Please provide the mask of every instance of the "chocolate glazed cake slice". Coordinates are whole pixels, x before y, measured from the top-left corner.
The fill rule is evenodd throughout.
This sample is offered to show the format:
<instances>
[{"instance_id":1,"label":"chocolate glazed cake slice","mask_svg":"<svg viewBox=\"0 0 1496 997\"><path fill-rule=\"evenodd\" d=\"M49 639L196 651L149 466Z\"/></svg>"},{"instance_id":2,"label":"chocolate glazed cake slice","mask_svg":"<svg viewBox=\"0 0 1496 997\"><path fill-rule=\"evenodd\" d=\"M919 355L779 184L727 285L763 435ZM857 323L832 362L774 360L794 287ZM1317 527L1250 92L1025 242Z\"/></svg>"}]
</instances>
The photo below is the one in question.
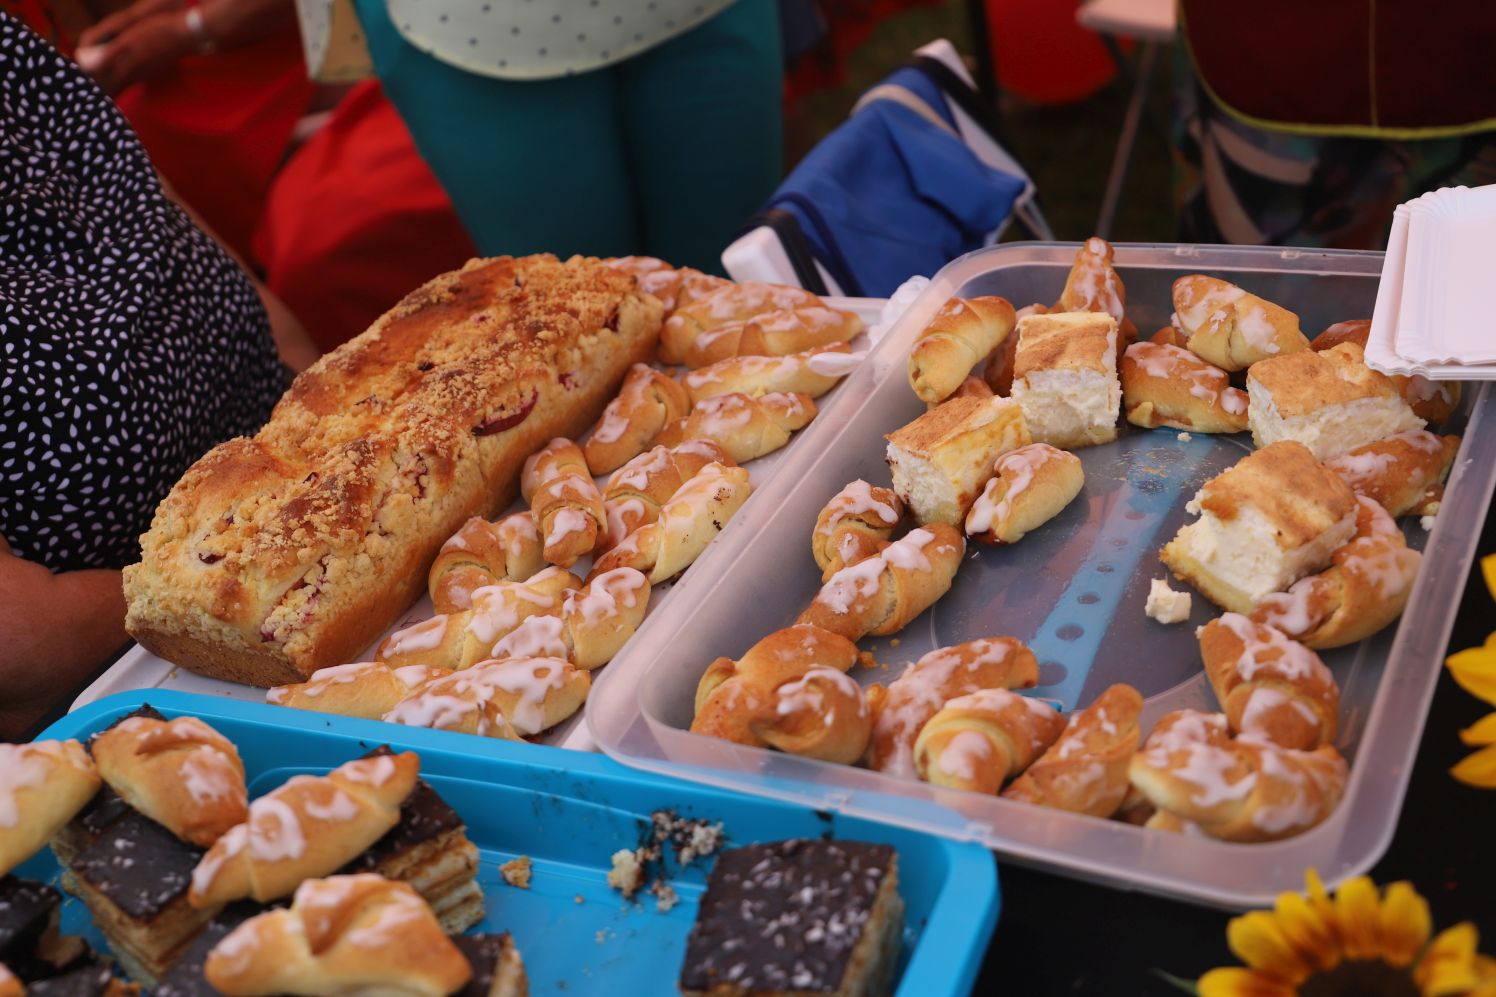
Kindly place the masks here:
<instances>
[{"instance_id":1,"label":"chocolate glazed cake slice","mask_svg":"<svg viewBox=\"0 0 1496 997\"><path fill-rule=\"evenodd\" d=\"M521 957L508 932L495 935L485 934L466 936L453 936L452 940L468 961L472 969L472 978L454 997L526 997L528 990L527 976Z\"/></svg>"},{"instance_id":2,"label":"chocolate glazed cake slice","mask_svg":"<svg viewBox=\"0 0 1496 997\"><path fill-rule=\"evenodd\" d=\"M51 886L13 876L0 877L0 962L22 981L33 981L69 970L81 961L88 951L80 938L60 935L57 921L62 896Z\"/></svg>"},{"instance_id":3,"label":"chocolate glazed cake slice","mask_svg":"<svg viewBox=\"0 0 1496 997\"><path fill-rule=\"evenodd\" d=\"M905 907L898 893L897 855L890 846L831 840L789 840L729 850L719 856L700 904L680 976L680 990L689 997L721 997L827 995L868 997L888 993L899 949Z\"/></svg>"},{"instance_id":4,"label":"chocolate glazed cake slice","mask_svg":"<svg viewBox=\"0 0 1496 997\"><path fill-rule=\"evenodd\" d=\"M429 904L445 931L454 935L477 924L484 916L484 897L476 879L479 851L467 837L462 819L426 782L420 780L401 806L400 822L367 850L338 871L342 874L371 872L410 884ZM365 757L391 753L387 747L380 747Z\"/></svg>"}]
</instances>

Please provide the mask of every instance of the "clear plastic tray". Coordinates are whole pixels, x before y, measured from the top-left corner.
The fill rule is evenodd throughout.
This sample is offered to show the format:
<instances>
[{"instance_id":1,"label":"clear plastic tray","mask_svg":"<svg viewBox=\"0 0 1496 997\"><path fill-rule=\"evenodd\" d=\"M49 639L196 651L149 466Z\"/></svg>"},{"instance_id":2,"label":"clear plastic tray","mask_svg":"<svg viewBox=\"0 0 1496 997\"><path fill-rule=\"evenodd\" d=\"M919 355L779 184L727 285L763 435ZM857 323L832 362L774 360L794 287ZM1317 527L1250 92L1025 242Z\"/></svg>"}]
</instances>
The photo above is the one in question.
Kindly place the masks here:
<instances>
[{"instance_id":1,"label":"clear plastic tray","mask_svg":"<svg viewBox=\"0 0 1496 997\"><path fill-rule=\"evenodd\" d=\"M710 861L697 862L670 875L681 902L667 912L658 911L653 896L631 904L605 882L614 850L635 847L652 811L671 808L684 816L721 821L731 846L784 838L824 836L885 843L897 849L906 917L897 993L903 997L968 994L998 917L999 897L993 860L987 851L865 821L836 819L800 808L679 783L627 769L601 756L486 738L482 754L472 754L473 737L296 711L216 697L157 690L114 695L65 716L41 736L85 738L145 702L169 716L198 715L235 743L245 763L251 796L258 796L299 773L321 773L380 744L419 752L422 776L461 814L480 853L478 876L488 911L477 931L511 931L528 970L531 994L604 995L672 995ZM101 951L105 945L81 902L69 897L63 907L63 931L86 936ZM522 854L532 859L532 888L523 890L504 885L498 866ZM18 875L54 881L60 870L48 850L19 867Z\"/></svg>"},{"instance_id":2,"label":"clear plastic tray","mask_svg":"<svg viewBox=\"0 0 1496 997\"><path fill-rule=\"evenodd\" d=\"M111 694L139 689L161 688L263 703L265 689L200 675L160 657L140 645L134 645L79 695L69 708L75 710ZM579 713L544 732L537 740L549 745L577 750L596 750ZM760 489L770 482L804 434L803 430L784 448L749 463L752 488ZM366 648L358 660L372 660L375 650L389 634L435 614L430 598L423 594L402 616ZM827 297L827 304L856 313L870 329L879 319L884 303L882 299ZM657 587L651 594L650 615L656 613L676 591L686 588L693 575L689 572L667 587ZM842 389L839 384L816 403L823 408L833 402ZM503 515L525 510L525 504L518 499ZM867 335L853 341L856 350L867 349ZM590 562L584 561L572 569L583 576ZM607 482L607 474L597 479L600 488Z\"/></svg>"},{"instance_id":3,"label":"clear plastic tray","mask_svg":"<svg viewBox=\"0 0 1496 997\"><path fill-rule=\"evenodd\" d=\"M651 618L593 691L586 713L595 741L612 756L637 766L987 844L1007 856L1068 874L1225 907L1261 906L1282 890L1300 887L1306 866L1335 883L1370 867L1390 840L1496 469L1491 391L1470 384L1461 411L1446 430L1466 436L1432 534L1405 520L1409 542L1426 552L1422 571L1400 625L1356 645L1324 655L1343 691L1339 747L1353 763L1346 797L1331 820L1284 843L1244 845L1163 833L700 737L687 732L697 680L713 657L739 655L764 634L791 623L820 586L808 539L821 505L852 478L887 484L883 435L917 416L923 407L906 385L905 358L916 334L950 295L1001 294L1018 305L1057 300L1076 246L1016 243L973 253L945 267L821 416L773 483L754 496L696 568L691 593ZM1215 613L1197 594L1190 623L1166 627L1143 616L1148 581L1166 575L1156 552L1186 518L1183 506L1203 482L1247 453L1250 439L1126 429L1115 443L1080 451L1087 479L1081 496L1045 527L1009 548L972 547L950 593L896 637L863 642L888 669L857 670L863 684L884 680L933 647L987 635L1010 634L1030 643L1041 661L1039 695L1067 708L1086 704L1113 681L1134 684L1147 697L1143 724L1179 707L1213 707L1193 631ZM1127 290L1128 313L1145 336L1169 322L1171 282L1184 273L1221 275L1296 311L1310 335L1337 321L1371 315L1382 255L1376 253L1156 245L1118 245L1115 259Z\"/></svg>"}]
</instances>

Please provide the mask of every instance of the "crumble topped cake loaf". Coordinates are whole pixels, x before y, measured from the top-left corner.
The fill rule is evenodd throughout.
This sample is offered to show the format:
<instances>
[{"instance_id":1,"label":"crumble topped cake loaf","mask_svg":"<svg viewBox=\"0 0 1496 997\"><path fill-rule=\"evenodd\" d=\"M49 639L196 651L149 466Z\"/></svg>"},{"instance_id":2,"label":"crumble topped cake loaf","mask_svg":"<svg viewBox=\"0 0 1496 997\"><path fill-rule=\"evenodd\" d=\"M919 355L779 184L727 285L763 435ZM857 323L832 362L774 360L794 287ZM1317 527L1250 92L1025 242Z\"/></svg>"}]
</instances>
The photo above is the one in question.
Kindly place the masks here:
<instances>
[{"instance_id":1,"label":"crumble topped cake loaf","mask_svg":"<svg viewBox=\"0 0 1496 997\"><path fill-rule=\"evenodd\" d=\"M321 667L351 660L422 593L428 568L441 544L473 515L491 517L512 500L523 460L554 436L576 437L596 419L632 364L649 358L659 333L663 306L638 289L635 277L592 260L538 256L474 261L415 290L372 327L301 374L257 436L230 440L196 462L162 503L142 544L142 563L125 568L128 631L155 654L209 676L265 686L301 681Z\"/></svg>"},{"instance_id":2,"label":"crumble topped cake loaf","mask_svg":"<svg viewBox=\"0 0 1496 997\"><path fill-rule=\"evenodd\" d=\"M713 869L690 936L680 979L680 990L687 995L856 994L887 994L898 952L904 909L898 890L897 855L890 846L837 840L791 840L742 847L721 853Z\"/></svg>"}]
</instances>

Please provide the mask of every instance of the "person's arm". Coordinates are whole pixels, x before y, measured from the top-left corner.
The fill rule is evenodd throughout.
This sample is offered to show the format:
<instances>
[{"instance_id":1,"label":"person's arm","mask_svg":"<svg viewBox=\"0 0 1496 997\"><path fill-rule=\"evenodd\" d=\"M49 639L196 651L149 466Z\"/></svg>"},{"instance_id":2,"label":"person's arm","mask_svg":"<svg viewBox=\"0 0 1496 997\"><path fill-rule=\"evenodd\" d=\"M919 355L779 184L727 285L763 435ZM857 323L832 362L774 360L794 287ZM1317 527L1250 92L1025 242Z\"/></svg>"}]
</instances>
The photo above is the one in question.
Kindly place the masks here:
<instances>
[{"instance_id":1,"label":"person's arm","mask_svg":"<svg viewBox=\"0 0 1496 997\"><path fill-rule=\"evenodd\" d=\"M128 640L124 629L125 607L119 570L83 570L54 574L39 564L15 556L4 539L0 537L0 740L18 737L59 698L73 690Z\"/></svg>"},{"instance_id":2,"label":"person's arm","mask_svg":"<svg viewBox=\"0 0 1496 997\"><path fill-rule=\"evenodd\" d=\"M188 23L188 4L181 0L138 0L133 5L106 18L80 35L75 57L79 65L111 93L116 93L137 82L163 71L187 55L235 48L260 40L294 20L293 0L205 0L196 7L200 32L195 36Z\"/></svg>"}]
</instances>

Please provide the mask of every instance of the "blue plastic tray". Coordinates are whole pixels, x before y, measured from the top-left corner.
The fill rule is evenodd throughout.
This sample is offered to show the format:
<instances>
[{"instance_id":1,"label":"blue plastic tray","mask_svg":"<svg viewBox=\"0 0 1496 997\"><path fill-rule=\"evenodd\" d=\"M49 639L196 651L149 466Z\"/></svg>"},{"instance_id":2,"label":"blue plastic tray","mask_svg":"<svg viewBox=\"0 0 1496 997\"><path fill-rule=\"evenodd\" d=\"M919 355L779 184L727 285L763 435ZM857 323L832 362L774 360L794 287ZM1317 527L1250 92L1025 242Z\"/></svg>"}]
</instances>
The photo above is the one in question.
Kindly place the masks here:
<instances>
[{"instance_id":1,"label":"blue plastic tray","mask_svg":"<svg viewBox=\"0 0 1496 997\"><path fill-rule=\"evenodd\" d=\"M634 847L652 811L669 807L684 816L721 820L731 844L823 835L891 844L899 854L900 888L907 910L898 995L968 994L999 915L999 894L992 854L978 845L958 843L891 826L699 786L628 769L605 757L522 743L485 740L478 755L469 736L409 728L191 694L155 690L118 694L88 705L53 724L41 737L83 739L145 702L169 716L191 715L203 718L235 743L245 763L252 798L272 789L295 773L326 771L382 743L420 753L422 776L462 815L481 856L479 875L489 910L480 930L511 931L524 958L533 994L674 995L687 934L695 918L706 870L700 861L670 879L681 900L668 914L657 911L652 895L630 904L605 883L613 851ZM63 907L63 928L104 947L82 904L69 898ZM504 884L497 866L521 854L533 859L532 887L522 891ZM49 850L18 869L19 874L51 881L59 871Z\"/></svg>"}]
</instances>

